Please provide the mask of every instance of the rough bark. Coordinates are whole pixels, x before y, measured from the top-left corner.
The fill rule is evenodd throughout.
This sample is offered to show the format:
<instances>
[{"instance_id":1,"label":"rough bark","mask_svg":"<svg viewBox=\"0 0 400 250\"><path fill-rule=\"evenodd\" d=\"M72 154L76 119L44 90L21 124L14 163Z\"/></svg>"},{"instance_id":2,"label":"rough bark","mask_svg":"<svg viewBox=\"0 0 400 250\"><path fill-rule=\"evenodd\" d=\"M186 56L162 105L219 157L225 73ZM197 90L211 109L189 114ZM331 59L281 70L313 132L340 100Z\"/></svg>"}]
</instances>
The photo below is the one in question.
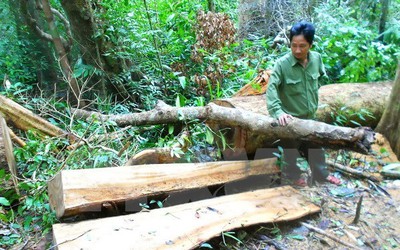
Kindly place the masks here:
<instances>
[{"instance_id":1,"label":"rough bark","mask_svg":"<svg viewBox=\"0 0 400 250\"><path fill-rule=\"evenodd\" d=\"M379 22L379 34L381 34L379 38L382 42L384 38L384 36L382 35L385 31L385 29L388 15L389 5L389 0L382 0L381 3L382 6L381 7L382 11Z\"/></svg>"},{"instance_id":2,"label":"rough bark","mask_svg":"<svg viewBox=\"0 0 400 250\"><path fill-rule=\"evenodd\" d=\"M59 59L60 65L67 82L68 82L69 86L72 91L72 103L76 104L79 108L85 106L84 100L81 100L81 91L77 81L75 77L73 77L72 70L71 66L68 59L65 46L62 41L56 26L54 22L54 18L49 1L50 0L42 0L43 10L47 23L49 27L52 40L56 49L57 54Z\"/></svg>"},{"instance_id":3,"label":"rough bark","mask_svg":"<svg viewBox=\"0 0 400 250\"><path fill-rule=\"evenodd\" d=\"M227 108L211 103L204 107L192 107L176 108L169 106L162 102L159 102L155 109L147 112L127 114L125 115L101 115L97 113L74 109L75 116L78 118L88 118L93 115L102 120L111 120L115 122L120 126L135 125L133 126L175 123L178 122L187 122L196 120L205 121L210 124L215 124L219 126L239 127L243 131L249 131L247 138L248 143L243 146L247 153L253 153L259 148L272 147L277 140L303 141L315 145L324 146L332 148L346 148L360 152L367 153L373 140L373 132L367 128L351 128L334 126L320 122L309 120L293 119L289 125L284 127L278 125L276 120L268 116L241 109Z\"/></svg>"},{"instance_id":4,"label":"rough bark","mask_svg":"<svg viewBox=\"0 0 400 250\"><path fill-rule=\"evenodd\" d=\"M115 168L88 169L74 170L65 170L56 175L49 183L49 197L52 208L56 211L57 217L69 216L78 214L83 212L100 211L104 203L110 203L123 202L148 197L146 196L203 188L242 179L251 176L279 173L280 169L276 165L276 158L251 161L240 161L195 163L139 165ZM198 196L190 197L192 200ZM264 184L268 184L266 180Z\"/></svg>"},{"instance_id":5,"label":"rough bark","mask_svg":"<svg viewBox=\"0 0 400 250\"><path fill-rule=\"evenodd\" d=\"M381 133L388 139L393 150L397 157L400 158L400 124L399 119L400 121L400 98L399 100L400 92L400 62L397 69L396 76L392 90L389 99L388 103L380 121L376 129L376 131Z\"/></svg>"},{"instance_id":6,"label":"rough bark","mask_svg":"<svg viewBox=\"0 0 400 250\"><path fill-rule=\"evenodd\" d=\"M62 0L61 2L62 6L66 13L71 24L72 33L78 44L81 56L82 56L84 64L90 65L103 71L111 76L113 75L117 75L128 69L131 64L128 59L117 58L105 55L111 50L115 50L116 45L109 41L105 40L103 35L98 35L99 29L94 16L94 11L92 7L96 4L87 0ZM92 76L89 84L93 89L101 91L100 92L102 96L109 91L115 91L125 99L135 100L133 98L122 83L114 81L114 82L109 81L104 78L100 79L96 76Z\"/></svg>"},{"instance_id":7,"label":"rough bark","mask_svg":"<svg viewBox=\"0 0 400 250\"><path fill-rule=\"evenodd\" d=\"M41 89L48 89L48 85L42 83L47 81L52 82L56 82L58 79L57 75L58 71L56 66L57 64L52 53L51 47L46 43L42 39L38 34L36 28L36 23L32 22L32 20L37 20L38 12L31 1L8 0L10 8L10 10L13 14L16 25L15 26L17 32L18 38L21 42L29 41L31 45L30 47L23 45L20 47L24 46L23 50L27 52L26 56L30 58L34 62L32 66L37 68L37 81L39 82ZM47 62L47 66L44 68L43 59ZM31 32L29 32L24 27L27 26ZM34 50L30 50L30 48L34 48Z\"/></svg>"},{"instance_id":8,"label":"rough bark","mask_svg":"<svg viewBox=\"0 0 400 250\"><path fill-rule=\"evenodd\" d=\"M61 4L70 22L73 33L74 38L78 43L79 48L81 52L84 63L97 67L102 67L103 63L98 60L100 55L99 56L98 46L94 40L95 34L95 28L96 26L93 22L93 15L91 7L89 2L85 0L67 0L69 1L63 0Z\"/></svg>"},{"instance_id":9,"label":"rough bark","mask_svg":"<svg viewBox=\"0 0 400 250\"><path fill-rule=\"evenodd\" d=\"M135 214L66 224L53 224L54 243L59 250L66 249L112 249L117 246L122 246L126 249L198 249L201 243L208 241L210 238L221 235L221 232L227 232L231 230L261 223L278 223L298 219L304 216L319 212L320 208L310 202L296 190L288 186L271 189L266 189L214 198L166 208L162 208Z\"/></svg>"}]
</instances>

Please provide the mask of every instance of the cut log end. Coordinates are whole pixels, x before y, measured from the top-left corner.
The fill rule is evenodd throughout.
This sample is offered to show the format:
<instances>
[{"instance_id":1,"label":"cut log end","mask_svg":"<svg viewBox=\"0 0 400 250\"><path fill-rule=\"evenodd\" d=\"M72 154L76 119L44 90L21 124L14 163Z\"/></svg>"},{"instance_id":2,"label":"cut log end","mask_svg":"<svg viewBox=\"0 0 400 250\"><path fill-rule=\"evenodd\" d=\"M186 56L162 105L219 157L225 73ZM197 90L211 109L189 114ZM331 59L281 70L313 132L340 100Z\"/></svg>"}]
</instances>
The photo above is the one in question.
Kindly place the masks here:
<instances>
[{"instance_id":1,"label":"cut log end","mask_svg":"<svg viewBox=\"0 0 400 250\"><path fill-rule=\"evenodd\" d=\"M59 172L53 179L48 182L48 191L50 203L51 208L56 212L56 216L59 218L65 215L65 202L63 192L62 172Z\"/></svg>"}]
</instances>

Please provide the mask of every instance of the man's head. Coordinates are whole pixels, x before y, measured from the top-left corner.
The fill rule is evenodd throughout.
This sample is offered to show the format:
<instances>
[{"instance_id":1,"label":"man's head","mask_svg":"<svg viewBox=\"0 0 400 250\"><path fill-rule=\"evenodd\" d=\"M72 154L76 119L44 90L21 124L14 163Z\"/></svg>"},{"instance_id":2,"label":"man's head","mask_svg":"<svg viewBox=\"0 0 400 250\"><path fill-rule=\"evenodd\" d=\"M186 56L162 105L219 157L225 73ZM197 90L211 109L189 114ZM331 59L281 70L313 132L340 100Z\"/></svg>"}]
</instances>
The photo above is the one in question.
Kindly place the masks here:
<instances>
[{"instance_id":1,"label":"man's head","mask_svg":"<svg viewBox=\"0 0 400 250\"><path fill-rule=\"evenodd\" d=\"M305 60L312 45L314 38L315 30L314 25L308 22L302 21L298 23L297 23L291 28L290 33L290 37L289 35L291 49L294 56L299 60Z\"/></svg>"}]
</instances>

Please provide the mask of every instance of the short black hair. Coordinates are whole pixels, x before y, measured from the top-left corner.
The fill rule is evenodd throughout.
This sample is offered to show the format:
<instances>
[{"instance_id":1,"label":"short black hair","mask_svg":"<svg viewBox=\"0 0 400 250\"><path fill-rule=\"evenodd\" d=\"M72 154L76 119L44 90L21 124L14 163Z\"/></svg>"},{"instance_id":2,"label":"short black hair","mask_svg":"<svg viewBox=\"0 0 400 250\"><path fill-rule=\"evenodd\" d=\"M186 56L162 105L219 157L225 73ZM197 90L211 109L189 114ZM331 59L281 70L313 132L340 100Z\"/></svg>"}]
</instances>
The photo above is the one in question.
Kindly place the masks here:
<instances>
[{"instance_id":1,"label":"short black hair","mask_svg":"<svg viewBox=\"0 0 400 250\"><path fill-rule=\"evenodd\" d=\"M297 22L299 23L294 24L290 30L290 35L289 37L291 43L294 36L300 35L303 35L306 40L310 45L313 43L315 31L315 28L313 24L309 22L303 21Z\"/></svg>"}]
</instances>

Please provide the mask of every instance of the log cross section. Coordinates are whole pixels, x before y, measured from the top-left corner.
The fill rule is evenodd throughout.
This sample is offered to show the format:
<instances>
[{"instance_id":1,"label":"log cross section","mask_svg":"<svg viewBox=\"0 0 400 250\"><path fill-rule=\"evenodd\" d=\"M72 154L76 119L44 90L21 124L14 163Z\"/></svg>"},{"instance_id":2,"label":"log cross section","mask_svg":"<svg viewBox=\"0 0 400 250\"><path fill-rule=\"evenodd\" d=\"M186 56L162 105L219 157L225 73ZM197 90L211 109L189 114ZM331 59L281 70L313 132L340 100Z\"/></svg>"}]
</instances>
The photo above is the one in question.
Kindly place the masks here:
<instances>
[{"instance_id":1,"label":"log cross section","mask_svg":"<svg viewBox=\"0 0 400 250\"><path fill-rule=\"evenodd\" d=\"M276 165L276 159L273 158L250 161L235 161L199 163L159 164L140 165L112 168L69 170L64 170L59 173L48 183L50 203L59 218L61 217L70 216L85 212L97 211L101 210L102 204L109 202L122 202L159 194L206 187L212 185L221 184L238 180L251 176L258 175L265 175L279 173L280 169Z\"/></svg>"}]
</instances>

